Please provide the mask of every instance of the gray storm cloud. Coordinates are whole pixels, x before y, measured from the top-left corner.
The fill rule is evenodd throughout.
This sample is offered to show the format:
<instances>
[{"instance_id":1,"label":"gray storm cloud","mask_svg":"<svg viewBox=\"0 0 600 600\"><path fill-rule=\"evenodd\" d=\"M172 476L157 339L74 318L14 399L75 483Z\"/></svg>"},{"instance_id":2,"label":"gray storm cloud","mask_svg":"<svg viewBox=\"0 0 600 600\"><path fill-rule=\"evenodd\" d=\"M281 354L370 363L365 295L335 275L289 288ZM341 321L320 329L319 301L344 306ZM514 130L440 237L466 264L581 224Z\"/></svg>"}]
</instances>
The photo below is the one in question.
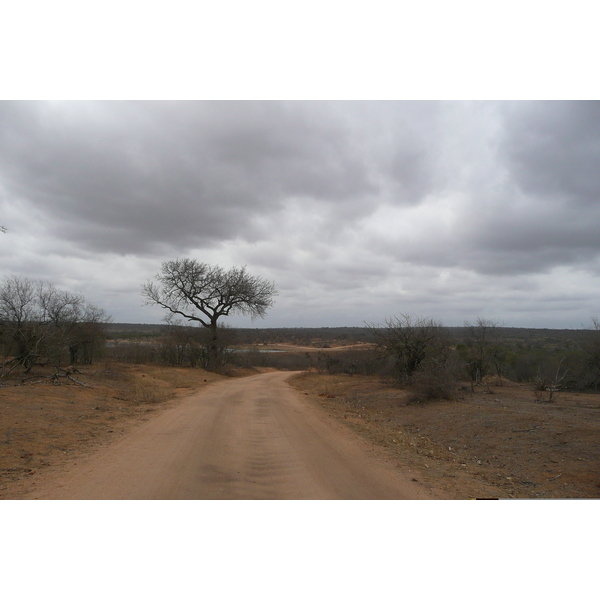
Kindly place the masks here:
<instances>
[{"instance_id":1,"label":"gray storm cloud","mask_svg":"<svg viewBox=\"0 0 600 600\"><path fill-rule=\"evenodd\" d=\"M335 123L335 112L329 118L327 110L306 110L277 103L190 103L120 102L77 105L70 104L8 103L2 104L0 150L2 180L7 190L55 216L61 234L96 251L152 252L158 242L183 250L240 235L251 235L247 223L255 216L279 210L288 196L316 198L322 201L349 205L378 189L370 182L361 156L352 149L346 130Z\"/></svg>"},{"instance_id":2,"label":"gray storm cloud","mask_svg":"<svg viewBox=\"0 0 600 600\"><path fill-rule=\"evenodd\" d=\"M405 306L438 308L460 323L461 306L497 307L500 297L513 312L549 297L557 282L551 273L562 269L562 288L580 287L588 311L593 308L585 277L593 288L600 269L600 236L596 235L600 214L600 102L410 102L144 101L140 102L0 102L0 223L10 230L1 240L6 261L2 274L18 273L50 277L88 290L105 284L117 310L164 259L185 255L228 264L243 264L280 283L284 292L275 311L283 323L287 306L298 317L298 304L311 305L310 314L362 322L366 306L388 315ZM335 294L343 294L342 309L331 308Z\"/></svg>"},{"instance_id":3,"label":"gray storm cloud","mask_svg":"<svg viewBox=\"0 0 600 600\"><path fill-rule=\"evenodd\" d=\"M570 203L587 205L597 203L600 184L600 104L594 101L568 102L522 102L512 111L508 111L505 136L501 151L509 165L515 182L525 192L544 198L556 198Z\"/></svg>"}]
</instances>

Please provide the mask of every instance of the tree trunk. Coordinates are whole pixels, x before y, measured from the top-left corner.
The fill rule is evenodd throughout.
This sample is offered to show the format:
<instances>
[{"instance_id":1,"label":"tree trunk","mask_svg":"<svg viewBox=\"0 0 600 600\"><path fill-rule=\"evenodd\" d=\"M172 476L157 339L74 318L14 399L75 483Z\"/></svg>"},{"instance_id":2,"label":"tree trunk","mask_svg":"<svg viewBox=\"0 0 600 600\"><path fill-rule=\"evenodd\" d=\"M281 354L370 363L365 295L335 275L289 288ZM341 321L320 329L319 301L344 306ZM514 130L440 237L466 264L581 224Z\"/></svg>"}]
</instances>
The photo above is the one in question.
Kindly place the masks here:
<instances>
[{"instance_id":1,"label":"tree trunk","mask_svg":"<svg viewBox=\"0 0 600 600\"><path fill-rule=\"evenodd\" d=\"M213 369L218 366L219 358L218 345L217 322L213 321L210 325L210 338L208 350L208 368Z\"/></svg>"}]
</instances>

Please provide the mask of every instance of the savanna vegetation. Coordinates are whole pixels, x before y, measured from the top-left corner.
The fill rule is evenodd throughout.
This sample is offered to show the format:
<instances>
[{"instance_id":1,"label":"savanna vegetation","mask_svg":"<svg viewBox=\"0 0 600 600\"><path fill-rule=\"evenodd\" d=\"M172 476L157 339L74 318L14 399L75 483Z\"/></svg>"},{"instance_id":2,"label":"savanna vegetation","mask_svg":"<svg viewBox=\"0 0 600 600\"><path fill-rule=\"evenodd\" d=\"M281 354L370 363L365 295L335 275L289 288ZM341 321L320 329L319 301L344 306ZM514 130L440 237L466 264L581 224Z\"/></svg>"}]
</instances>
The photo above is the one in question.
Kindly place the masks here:
<instances>
[{"instance_id":1,"label":"savanna vegetation","mask_svg":"<svg viewBox=\"0 0 600 600\"><path fill-rule=\"evenodd\" d=\"M66 367L92 363L99 358L132 364L150 364L222 371L232 367L263 367L294 370L315 370L332 374L375 375L412 391L415 400L451 399L466 381L471 389L491 384L502 386L508 381L531 385L540 401L553 401L561 390L597 391L600 383L600 321L594 317L588 326L576 330L524 329L502 327L496 320L480 318L461 327L446 327L434 319L402 315L363 327L311 328L233 329L218 320L231 312L254 311L255 316L263 316L273 300L274 285L251 277L242 269L226 271L210 269L196 263L165 263L166 273L173 279L173 273L210 284L210 297L203 305L191 294L182 298L183 293L146 284L143 294L170 308L164 325L113 324L103 310L86 301L82 295L61 290L50 284L14 276L6 278L0 287L0 350L2 354L0 377L27 376L35 365L53 367L56 373L63 373ZM192 315L198 326L189 325ZM202 319L212 311L213 319ZM194 310L184 309L191 302ZM194 301L204 310L195 309Z\"/></svg>"},{"instance_id":2,"label":"savanna vegetation","mask_svg":"<svg viewBox=\"0 0 600 600\"><path fill-rule=\"evenodd\" d=\"M289 381L302 393L370 441L384 448L419 481L443 490L451 497L564 498L598 497L600 450L595 441L600 432L598 382L600 371L600 329L594 319L588 328L573 330L520 329L501 327L496 321L480 318L461 327L445 327L437 321L404 315L362 328L227 329L228 348L224 343L222 373L248 372L271 368L303 371ZM180 323L158 326L108 325L108 336L122 360L135 362L143 358L161 364L167 359L187 369L192 366L180 342L199 330ZM194 347L188 341L187 352Z\"/></svg>"},{"instance_id":3,"label":"savanna vegetation","mask_svg":"<svg viewBox=\"0 0 600 600\"><path fill-rule=\"evenodd\" d=\"M311 328L235 329L220 325L217 370L226 366L263 367L293 370L311 369L332 374L374 375L415 391L415 400L449 399L465 384L471 389L493 385L502 386L509 382L530 385L538 390L540 400L553 400L560 390L597 392L600 382L600 325L596 319L591 320L589 327L574 330L531 329L502 327L496 321L480 318L462 327L445 327L435 320L403 315L363 327ZM106 356L124 362L136 364L158 364L182 367L208 367L211 336L204 328L194 327L181 321L172 320L162 325L106 324L104 330L107 337Z\"/></svg>"},{"instance_id":4,"label":"savanna vegetation","mask_svg":"<svg viewBox=\"0 0 600 600\"><path fill-rule=\"evenodd\" d=\"M224 375L245 375L266 369L303 371L291 383L359 432L387 449L434 485L448 485L448 493L517 497L597 497L600 484L595 476L600 459L597 448L600 371L600 321L592 317L589 326L574 330L504 328L495 320L479 317L461 327L446 327L435 319L402 314L364 327L233 329L220 321L227 310L218 296L210 306L217 316L209 324L177 312L186 301L173 305L163 325L113 324L103 310L88 302L84 297L39 281L9 276L0 286L0 386L4 400L2 430L3 481L18 481L76 448L117 430L118 424L154 409L182 390L197 388ZM246 271L217 271L212 275L239 283ZM273 289L265 282L263 302L271 302ZM153 287L157 299L166 304L168 296Z\"/></svg>"},{"instance_id":5,"label":"savanna vegetation","mask_svg":"<svg viewBox=\"0 0 600 600\"><path fill-rule=\"evenodd\" d=\"M61 290L50 284L16 276L5 278L0 288L0 348L2 359L0 377L8 377L13 371L17 375L28 375L34 366L49 366L55 369L54 377L66 367L81 364L91 364L100 354L104 345L104 325L110 320L103 310L86 301L82 295Z\"/></svg>"}]
</instances>

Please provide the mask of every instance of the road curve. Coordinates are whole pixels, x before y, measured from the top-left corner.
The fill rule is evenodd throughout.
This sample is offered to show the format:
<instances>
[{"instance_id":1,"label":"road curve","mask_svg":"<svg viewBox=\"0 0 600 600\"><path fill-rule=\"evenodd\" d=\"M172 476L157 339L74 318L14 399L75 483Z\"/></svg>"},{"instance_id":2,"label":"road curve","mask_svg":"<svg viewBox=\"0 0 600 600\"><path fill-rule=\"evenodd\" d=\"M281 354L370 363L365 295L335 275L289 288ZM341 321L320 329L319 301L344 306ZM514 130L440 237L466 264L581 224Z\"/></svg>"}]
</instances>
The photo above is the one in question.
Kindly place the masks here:
<instances>
[{"instance_id":1,"label":"road curve","mask_svg":"<svg viewBox=\"0 0 600 600\"><path fill-rule=\"evenodd\" d=\"M286 382L290 372L270 372L249 377L216 382L185 398L150 419L107 447L80 461L66 472L26 495L30 499L408 499L425 499L433 497L428 491L397 470L358 436L326 415Z\"/></svg>"}]
</instances>

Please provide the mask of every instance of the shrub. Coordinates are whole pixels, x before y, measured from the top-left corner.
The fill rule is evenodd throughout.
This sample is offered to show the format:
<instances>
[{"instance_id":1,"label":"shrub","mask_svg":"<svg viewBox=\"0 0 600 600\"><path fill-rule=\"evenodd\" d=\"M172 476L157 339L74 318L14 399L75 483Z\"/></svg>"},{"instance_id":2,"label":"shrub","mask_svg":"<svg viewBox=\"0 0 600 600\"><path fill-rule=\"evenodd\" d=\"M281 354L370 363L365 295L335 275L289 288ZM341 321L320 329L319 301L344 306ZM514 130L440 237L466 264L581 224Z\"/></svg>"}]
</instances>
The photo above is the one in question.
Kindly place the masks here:
<instances>
[{"instance_id":1,"label":"shrub","mask_svg":"<svg viewBox=\"0 0 600 600\"><path fill-rule=\"evenodd\" d=\"M454 399L457 388L457 380L456 367L454 360L449 363L433 363L425 364L417 371L412 375L409 385L412 392L412 400L416 402L438 400L449 400Z\"/></svg>"}]
</instances>

